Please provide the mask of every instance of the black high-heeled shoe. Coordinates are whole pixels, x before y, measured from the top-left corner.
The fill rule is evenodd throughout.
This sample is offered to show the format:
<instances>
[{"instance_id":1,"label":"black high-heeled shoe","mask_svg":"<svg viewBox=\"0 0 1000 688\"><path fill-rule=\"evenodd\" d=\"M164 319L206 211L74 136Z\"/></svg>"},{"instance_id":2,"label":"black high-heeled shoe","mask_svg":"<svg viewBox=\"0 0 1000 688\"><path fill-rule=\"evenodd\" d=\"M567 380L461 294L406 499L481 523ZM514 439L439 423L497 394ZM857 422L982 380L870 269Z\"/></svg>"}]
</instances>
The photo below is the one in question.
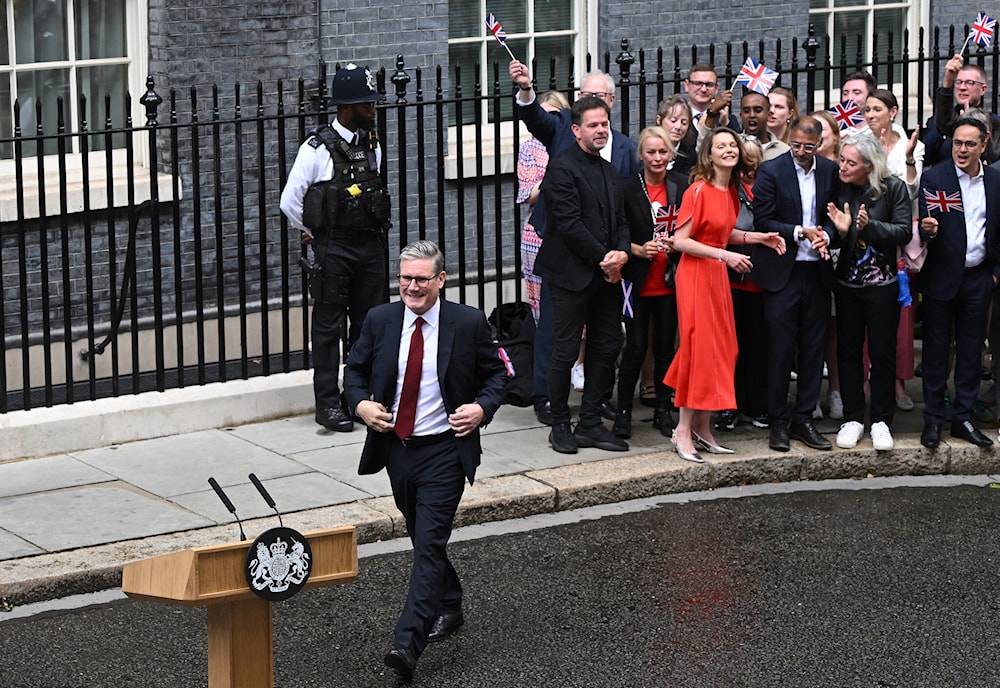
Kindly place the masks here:
<instances>
[{"instance_id":1,"label":"black high-heeled shoe","mask_svg":"<svg viewBox=\"0 0 1000 688\"><path fill-rule=\"evenodd\" d=\"M715 454L735 454L734 450L719 445L713 444L709 442L696 433L693 433L694 443L709 452Z\"/></svg>"}]
</instances>

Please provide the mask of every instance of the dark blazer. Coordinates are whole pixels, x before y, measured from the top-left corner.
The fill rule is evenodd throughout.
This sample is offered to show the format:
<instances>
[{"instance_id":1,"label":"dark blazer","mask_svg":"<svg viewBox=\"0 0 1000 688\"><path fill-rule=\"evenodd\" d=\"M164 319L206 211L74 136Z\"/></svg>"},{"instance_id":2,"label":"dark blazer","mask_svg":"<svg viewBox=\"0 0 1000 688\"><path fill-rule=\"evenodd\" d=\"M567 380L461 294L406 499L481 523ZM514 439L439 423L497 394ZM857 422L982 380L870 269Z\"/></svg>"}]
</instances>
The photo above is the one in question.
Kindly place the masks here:
<instances>
[{"instance_id":1,"label":"dark blazer","mask_svg":"<svg viewBox=\"0 0 1000 688\"><path fill-rule=\"evenodd\" d=\"M886 179L886 190L878 200L871 200L869 186L862 187L852 184L840 184L835 204L842 209L845 203L850 207L852 218L856 218L861 204L866 204L869 220L864 232L864 240L876 247L891 265L892 275L896 275L897 249L912 240L912 205L906 184L899 178L892 176ZM837 240L832 246L842 249L836 275L840 280L846 277L851 261L848 257L854 255L859 233L856 222L851 222L848 232L841 241L837 232Z\"/></svg>"},{"instance_id":2,"label":"dark blazer","mask_svg":"<svg viewBox=\"0 0 1000 688\"><path fill-rule=\"evenodd\" d=\"M780 255L766 246L754 245L751 251L752 268L748 276L750 280L766 291L775 292L782 290L787 283L794 266L798 243L794 237L794 227L802 224L802 206L795 167L791 152L762 163L758 169L753 190L754 229L759 232L778 232L785 240L787 249L785 255ZM835 231L828 221L826 206L834 197L838 167L831 161L816 155L814 160L816 184L816 223L826 231L832 243L835 239ZM826 287L832 289L833 277L831 261L823 261L821 276Z\"/></svg>"},{"instance_id":3,"label":"dark blazer","mask_svg":"<svg viewBox=\"0 0 1000 688\"><path fill-rule=\"evenodd\" d=\"M941 86L936 93L934 100L934 112L925 124L920 137L925 144L924 170L940 162L951 159L951 146L955 120L956 122L963 108L954 101L954 89ZM992 163L1000 159L1000 118L994 113L986 112L990 118L991 137L983 156L984 163Z\"/></svg>"},{"instance_id":4,"label":"dark blazer","mask_svg":"<svg viewBox=\"0 0 1000 688\"><path fill-rule=\"evenodd\" d=\"M572 128L571 112L568 108L555 113L549 113L540 106L537 99L528 105L520 105L515 102L516 111L528 129L546 148L551 159L559 155L572 147L578 147ZM638 173L641 169L637 151L637 144L618 130L612 128L612 153L611 164L617 169L620 176L626 178ZM544 238L547 227L547 212L544 198L540 197L536 203L532 215L532 225L538 235Z\"/></svg>"},{"instance_id":5,"label":"dark blazer","mask_svg":"<svg viewBox=\"0 0 1000 688\"><path fill-rule=\"evenodd\" d=\"M653 222L649 201L640 178L640 173L622 181L622 187L626 216L630 230L630 243L641 245L653 238ZM649 259L637 257L631 254L623 270L623 277L640 286L644 283L651 264ZM680 205L682 195L688 187L687 177L669 170L665 180L668 204Z\"/></svg>"},{"instance_id":6,"label":"dark blazer","mask_svg":"<svg viewBox=\"0 0 1000 688\"><path fill-rule=\"evenodd\" d=\"M620 179L612 166L602 158L584 151L574 142L573 147L550 161L541 189L548 208L548 230L535 260L534 273L569 291L582 291L595 279L603 279L603 273L599 265L609 250L620 250L630 254L630 231L625 212ZM606 179L610 188L594 188ZM611 218L611 226L607 226L606 218Z\"/></svg>"},{"instance_id":7,"label":"dark blazer","mask_svg":"<svg viewBox=\"0 0 1000 688\"><path fill-rule=\"evenodd\" d=\"M446 411L450 414L463 404L475 402L483 408L485 414L482 425L487 425L501 404L505 382L505 369L500 360L485 317L480 310L441 299L437 362L440 390ZM358 340L351 348L344 372L344 393L352 410L363 400L380 401L388 410L393 404L396 388L400 340L402 332L404 304L398 301L378 306L368 312ZM385 467L390 444L394 439L391 433L379 433L369 427L359 466L359 474L375 474ZM471 485L481 456L480 432L478 428L470 434L455 439L464 472Z\"/></svg>"},{"instance_id":8,"label":"dark blazer","mask_svg":"<svg viewBox=\"0 0 1000 688\"><path fill-rule=\"evenodd\" d=\"M927 254L921 273L921 292L930 299L952 300L957 294L963 275L967 243L965 213L953 210L946 213L935 211L932 215L939 223L937 235L932 239L920 228L921 237L927 242ZM983 165L986 203L986 260L993 275L1000 276L1000 242L997 237L1000 230L1000 171L992 167ZM956 167L951 161L944 161L940 164L923 172L920 183L919 204L919 218L928 217L927 205L924 190L942 191L949 195L960 190Z\"/></svg>"}]
</instances>

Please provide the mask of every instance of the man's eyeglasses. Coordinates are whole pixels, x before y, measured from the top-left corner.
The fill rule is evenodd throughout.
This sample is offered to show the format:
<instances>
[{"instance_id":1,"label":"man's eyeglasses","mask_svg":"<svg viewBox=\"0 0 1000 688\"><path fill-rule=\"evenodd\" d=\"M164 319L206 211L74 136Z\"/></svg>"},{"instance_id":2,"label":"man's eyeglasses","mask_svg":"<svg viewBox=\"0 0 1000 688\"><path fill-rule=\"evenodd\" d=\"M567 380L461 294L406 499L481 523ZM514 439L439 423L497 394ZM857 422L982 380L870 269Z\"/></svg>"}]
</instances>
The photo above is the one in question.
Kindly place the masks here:
<instances>
[{"instance_id":1,"label":"man's eyeglasses","mask_svg":"<svg viewBox=\"0 0 1000 688\"><path fill-rule=\"evenodd\" d=\"M962 86L970 88L979 85L985 85L984 82L979 81L975 80L967 80L957 79L953 82L955 86Z\"/></svg>"},{"instance_id":2,"label":"man's eyeglasses","mask_svg":"<svg viewBox=\"0 0 1000 688\"><path fill-rule=\"evenodd\" d=\"M430 277L418 276L398 275L398 280L400 285L405 288L410 286L410 285L415 282L419 288L426 288L432 280L436 279L436 276Z\"/></svg>"},{"instance_id":3,"label":"man's eyeglasses","mask_svg":"<svg viewBox=\"0 0 1000 688\"><path fill-rule=\"evenodd\" d=\"M812 153L815 151L817 144L806 143L802 142L795 141L791 141L789 144L790 148L795 149L801 149L807 153Z\"/></svg>"},{"instance_id":4,"label":"man's eyeglasses","mask_svg":"<svg viewBox=\"0 0 1000 688\"><path fill-rule=\"evenodd\" d=\"M971 141L953 140L952 144L954 148L961 149L966 149L973 150L982 143L979 141Z\"/></svg>"},{"instance_id":5,"label":"man's eyeglasses","mask_svg":"<svg viewBox=\"0 0 1000 688\"><path fill-rule=\"evenodd\" d=\"M718 82L708 82L693 80L687 80L688 84L697 89L712 89L717 88Z\"/></svg>"},{"instance_id":6,"label":"man's eyeglasses","mask_svg":"<svg viewBox=\"0 0 1000 688\"><path fill-rule=\"evenodd\" d=\"M612 95L612 93L608 92L600 92L580 91L580 97L596 97L603 100Z\"/></svg>"}]
</instances>

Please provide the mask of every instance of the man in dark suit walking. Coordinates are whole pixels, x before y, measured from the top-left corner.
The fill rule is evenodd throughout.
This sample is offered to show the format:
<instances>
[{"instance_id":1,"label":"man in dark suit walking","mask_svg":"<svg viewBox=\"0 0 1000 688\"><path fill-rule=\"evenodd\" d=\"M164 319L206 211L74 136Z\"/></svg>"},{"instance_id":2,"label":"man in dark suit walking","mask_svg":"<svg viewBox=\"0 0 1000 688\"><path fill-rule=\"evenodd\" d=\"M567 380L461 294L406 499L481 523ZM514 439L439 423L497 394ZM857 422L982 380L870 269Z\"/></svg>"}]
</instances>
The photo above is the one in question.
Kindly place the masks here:
<instances>
[{"instance_id":1,"label":"man in dark suit walking","mask_svg":"<svg viewBox=\"0 0 1000 688\"><path fill-rule=\"evenodd\" d=\"M816 430L811 417L819 398L833 278L827 247L833 237L833 229L827 219L827 205L833 198L838 165L814 154L822 132L821 125L813 117L804 117L792 123L789 152L759 166L754 187L754 210L755 230L762 232L779 232L790 249L783 254L768 250L753 250L750 279L764 290L764 315L769 334L767 399L771 429L769 446L776 451L789 451L792 437L815 449L829 450L833 444ZM794 413L790 418L787 402L790 375L794 365L797 371L797 391Z\"/></svg>"},{"instance_id":2,"label":"man in dark suit walking","mask_svg":"<svg viewBox=\"0 0 1000 688\"><path fill-rule=\"evenodd\" d=\"M988 142L988 129L983 119L967 116L957 120L952 139L951 160L940 163L922 175L919 199L921 236L927 243L927 256L920 274L922 289L924 426L920 443L931 449L938 447L944 416L944 400L949 370L949 350L954 332L955 352L954 398L951 435L982 447L992 446L992 441L974 426L971 419L972 407L978 395L981 373L981 357L992 294L1000 277L1000 250L997 234L1000 229L1000 172L983 164L982 157Z\"/></svg>"},{"instance_id":3,"label":"man in dark suit walking","mask_svg":"<svg viewBox=\"0 0 1000 688\"><path fill-rule=\"evenodd\" d=\"M548 227L535 263L535 272L548 282L554 322L555 344L549 368L548 387L553 423L549 439L552 448L561 453L576 453L579 446L615 451L627 451L628 444L611 433L601 422L601 408L614 377L614 363L621 345L621 268L627 263L630 247L630 236L618 171L599 154L610 136L609 106L597 97L588 96L577 100L571 110L577 144L551 159L541 188L548 210ZM584 386L578 426L571 433L568 400L571 367L577 356L584 325L587 329L587 346L584 363Z\"/></svg>"},{"instance_id":4,"label":"man in dark suit walking","mask_svg":"<svg viewBox=\"0 0 1000 688\"><path fill-rule=\"evenodd\" d=\"M472 484L481 453L479 428L490 421L501 403L506 374L482 311L438 298L445 281L444 256L432 241L412 242L401 251L399 282L402 301L377 307L367 314L358 340L351 348L344 374L345 395L355 415L369 427L358 473L371 474L387 469L395 502L404 517L413 548L413 562L407 598L395 629L393 645L384 662L398 674L409 678L426 644L449 637L463 622L461 583L445 551L466 478Z\"/></svg>"}]
</instances>

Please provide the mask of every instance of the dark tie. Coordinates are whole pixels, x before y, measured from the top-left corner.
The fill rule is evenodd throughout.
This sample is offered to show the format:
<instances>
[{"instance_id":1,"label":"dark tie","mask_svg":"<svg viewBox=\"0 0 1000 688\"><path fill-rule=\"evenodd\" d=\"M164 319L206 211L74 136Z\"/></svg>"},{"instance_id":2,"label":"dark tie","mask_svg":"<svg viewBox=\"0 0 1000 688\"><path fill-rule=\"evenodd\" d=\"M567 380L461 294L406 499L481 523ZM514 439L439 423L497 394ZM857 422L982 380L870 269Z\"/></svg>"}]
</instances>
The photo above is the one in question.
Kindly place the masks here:
<instances>
[{"instance_id":1,"label":"dark tie","mask_svg":"<svg viewBox=\"0 0 1000 688\"><path fill-rule=\"evenodd\" d=\"M418 316L414 322L414 329L411 336L399 405L397 411L394 427L395 434L401 439L406 439L413 433L420 385L424 344L422 329L424 322L423 318Z\"/></svg>"}]
</instances>

